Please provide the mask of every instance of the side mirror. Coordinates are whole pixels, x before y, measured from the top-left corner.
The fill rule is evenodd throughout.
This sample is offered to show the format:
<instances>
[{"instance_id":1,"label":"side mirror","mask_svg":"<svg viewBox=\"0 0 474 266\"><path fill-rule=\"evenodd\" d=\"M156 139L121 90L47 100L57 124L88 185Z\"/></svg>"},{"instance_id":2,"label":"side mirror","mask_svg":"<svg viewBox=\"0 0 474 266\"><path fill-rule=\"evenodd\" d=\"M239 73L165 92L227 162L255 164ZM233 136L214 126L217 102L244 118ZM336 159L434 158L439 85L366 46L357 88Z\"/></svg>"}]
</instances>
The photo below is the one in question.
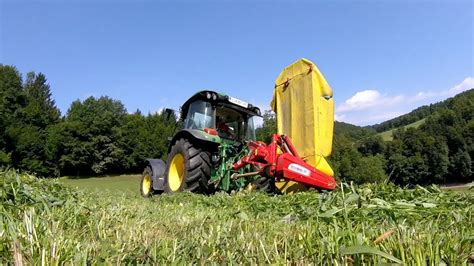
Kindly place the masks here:
<instances>
[{"instance_id":1,"label":"side mirror","mask_svg":"<svg viewBox=\"0 0 474 266\"><path fill-rule=\"evenodd\" d=\"M165 108L164 111L165 116L166 120L168 120L173 116L175 116L175 112L174 110L169 108Z\"/></svg>"}]
</instances>

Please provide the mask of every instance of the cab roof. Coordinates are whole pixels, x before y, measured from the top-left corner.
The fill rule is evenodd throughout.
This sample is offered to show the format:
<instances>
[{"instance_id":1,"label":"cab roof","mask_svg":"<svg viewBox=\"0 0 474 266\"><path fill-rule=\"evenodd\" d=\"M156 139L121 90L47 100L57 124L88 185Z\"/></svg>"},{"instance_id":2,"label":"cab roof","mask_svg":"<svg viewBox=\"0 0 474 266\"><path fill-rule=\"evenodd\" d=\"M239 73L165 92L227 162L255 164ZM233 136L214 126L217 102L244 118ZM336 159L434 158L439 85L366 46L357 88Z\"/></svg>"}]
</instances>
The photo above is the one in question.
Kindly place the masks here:
<instances>
[{"instance_id":1,"label":"cab roof","mask_svg":"<svg viewBox=\"0 0 474 266\"><path fill-rule=\"evenodd\" d=\"M251 104L233 97L220 93L214 91L206 90L198 92L192 96L182 105L181 110L181 118L186 117L190 104L200 100L210 102L216 105L225 106L238 111L255 116L261 116L261 112L259 108Z\"/></svg>"}]
</instances>

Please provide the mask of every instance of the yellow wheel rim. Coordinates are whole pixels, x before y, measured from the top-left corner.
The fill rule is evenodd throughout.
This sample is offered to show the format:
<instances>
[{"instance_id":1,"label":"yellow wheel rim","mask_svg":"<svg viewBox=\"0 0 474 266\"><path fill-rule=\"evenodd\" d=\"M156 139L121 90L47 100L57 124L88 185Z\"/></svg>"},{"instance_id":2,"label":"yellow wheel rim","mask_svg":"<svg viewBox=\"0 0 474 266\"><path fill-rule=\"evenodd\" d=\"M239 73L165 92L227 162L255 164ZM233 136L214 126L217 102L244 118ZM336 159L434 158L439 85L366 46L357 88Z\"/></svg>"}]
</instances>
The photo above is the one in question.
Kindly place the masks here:
<instances>
[{"instance_id":1,"label":"yellow wheel rim","mask_svg":"<svg viewBox=\"0 0 474 266\"><path fill-rule=\"evenodd\" d=\"M142 188L142 190L144 195L148 195L151 191L151 178L148 174L143 177Z\"/></svg>"},{"instance_id":2,"label":"yellow wheel rim","mask_svg":"<svg viewBox=\"0 0 474 266\"><path fill-rule=\"evenodd\" d=\"M175 154L171 162L169 170L168 179L169 188L173 191L178 191L184 179L184 158L182 154L178 153L176 154Z\"/></svg>"}]
</instances>

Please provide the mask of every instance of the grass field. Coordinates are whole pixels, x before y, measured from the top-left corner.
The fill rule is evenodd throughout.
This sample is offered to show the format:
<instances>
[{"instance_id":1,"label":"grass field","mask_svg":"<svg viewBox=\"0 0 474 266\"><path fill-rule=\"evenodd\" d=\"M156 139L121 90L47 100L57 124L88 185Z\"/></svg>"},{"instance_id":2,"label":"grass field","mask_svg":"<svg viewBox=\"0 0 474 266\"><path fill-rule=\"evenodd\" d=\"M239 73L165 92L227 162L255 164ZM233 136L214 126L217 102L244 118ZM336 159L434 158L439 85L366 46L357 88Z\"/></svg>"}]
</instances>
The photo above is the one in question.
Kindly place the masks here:
<instances>
[{"instance_id":1,"label":"grass field","mask_svg":"<svg viewBox=\"0 0 474 266\"><path fill-rule=\"evenodd\" d=\"M393 140L393 131L396 129L392 129L387 131L385 131L377 134L381 136L384 141L389 141ZM416 128L423 124L425 120L426 119L422 119L408 125L404 126L404 128L409 128L413 127Z\"/></svg>"},{"instance_id":2,"label":"grass field","mask_svg":"<svg viewBox=\"0 0 474 266\"><path fill-rule=\"evenodd\" d=\"M136 195L139 193L140 175L122 175L118 176L95 177L89 178L79 178L81 179L64 177L59 180L63 183L69 186L74 187L88 191L93 192L117 193L122 194Z\"/></svg>"},{"instance_id":3,"label":"grass field","mask_svg":"<svg viewBox=\"0 0 474 266\"><path fill-rule=\"evenodd\" d=\"M339 265L395 263L414 265L438 264L463 265L474 258L474 194L472 189L459 192L443 191L436 187L405 189L386 184L357 186L340 184L337 191L322 194L309 192L292 195L273 196L260 193L238 193L230 195L223 193L207 196L186 193L158 196L146 200L138 195L139 176L126 176L80 179L41 180L11 172L0 172L2 190L0 197L1 202L0 263L22 262L28 264L126 264L130 263L171 264L206 263L285 264L322 264Z\"/></svg>"}]
</instances>

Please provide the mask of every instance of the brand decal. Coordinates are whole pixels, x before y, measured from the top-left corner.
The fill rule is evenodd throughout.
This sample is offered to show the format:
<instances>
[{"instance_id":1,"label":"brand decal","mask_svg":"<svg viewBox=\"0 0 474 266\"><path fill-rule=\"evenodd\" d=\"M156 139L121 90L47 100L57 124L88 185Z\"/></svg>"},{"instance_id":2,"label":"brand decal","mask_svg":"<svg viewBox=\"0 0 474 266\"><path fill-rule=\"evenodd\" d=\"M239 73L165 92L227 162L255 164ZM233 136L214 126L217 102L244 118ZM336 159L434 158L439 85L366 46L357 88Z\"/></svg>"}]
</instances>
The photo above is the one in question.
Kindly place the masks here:
<instances>
[{"instance_id":1,"label":"brand decal","mask_svg":"<svg viewBox=\"0 0 474 266\"><path fill-rule=\"evenodd\" d=\"M310 170L298 164L292 163L291 163L288 168L289 170L302 175L306 176L310 176Z\"/></svg>"},{"instance_id":2,"label":"brand decal","mask_svg":"<svg viewBox=\"0 0 474 266\"><path fill-rule=\"evenodd\" d=\"M228 98L229 102L230 102L245 108L248 108L249 104L246 102L236 98L232 97L229 96Z\"/></svg>"}]
</instances>

